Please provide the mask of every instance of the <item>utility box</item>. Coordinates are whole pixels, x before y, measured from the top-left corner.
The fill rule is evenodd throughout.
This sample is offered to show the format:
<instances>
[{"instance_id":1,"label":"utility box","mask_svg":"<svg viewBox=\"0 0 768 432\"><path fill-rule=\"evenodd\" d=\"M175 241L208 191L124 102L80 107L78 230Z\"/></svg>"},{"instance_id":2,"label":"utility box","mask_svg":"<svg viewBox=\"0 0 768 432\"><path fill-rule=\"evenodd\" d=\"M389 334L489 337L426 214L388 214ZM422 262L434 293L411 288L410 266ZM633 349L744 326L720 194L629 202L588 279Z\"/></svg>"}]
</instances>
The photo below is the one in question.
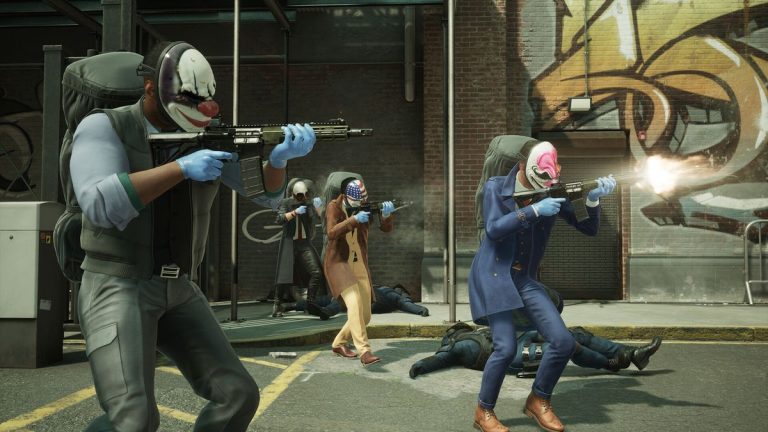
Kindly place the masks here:
<instances>
[{"instance_id":1,"label":"utility box","mask_svg":"<svg viewBox=\"0 0 768 432\"><path fill-rule=\"evenodd\" d=\"M61 361L63 356L63 324L67 308L66 304L68 283L59 268L53 245L53 230L58 217L64 210L64 205L56 202L0 202L0 341L0 367L36 368Z\"/></svg>"}]
</instances>

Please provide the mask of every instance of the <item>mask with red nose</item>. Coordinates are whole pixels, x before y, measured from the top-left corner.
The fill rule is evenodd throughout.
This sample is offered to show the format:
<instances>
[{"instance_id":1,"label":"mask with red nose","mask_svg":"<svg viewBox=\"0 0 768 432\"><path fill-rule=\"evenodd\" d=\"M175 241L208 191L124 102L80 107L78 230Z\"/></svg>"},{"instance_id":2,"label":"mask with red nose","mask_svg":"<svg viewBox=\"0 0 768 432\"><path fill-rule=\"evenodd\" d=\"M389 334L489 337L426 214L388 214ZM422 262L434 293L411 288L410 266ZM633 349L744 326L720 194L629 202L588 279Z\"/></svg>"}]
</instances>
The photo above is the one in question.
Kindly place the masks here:
<instances>
[{"instance_id":1,"label":"mask with red nose","mask_svg":"<svg viewBox=\"0 0 768 432\"><path fill-rule=\"evenodd\" d=\"M537 144L531 148L525 166L525 176L534 188L539 189L549 187L558 182L561 168L557 160L557 151L551 143L545 141Z\"/></svg>"},{"instance_id":2,"label":"mask with red nose","mask_svg":"<svg viewBox=\"0 0 768 432\"><path fill-rule=\"evenodd\" d=\"M158 104L162 115L185 131L190 132L202 131L219 112L219 106L213 99L216 87L216 83L211 66L202 54L191 45L185 42L171 42L160 52L156 59L145 57L144 62L140 67L140 74L151 76L155 82Z\"/></svg>"}]
</instances>

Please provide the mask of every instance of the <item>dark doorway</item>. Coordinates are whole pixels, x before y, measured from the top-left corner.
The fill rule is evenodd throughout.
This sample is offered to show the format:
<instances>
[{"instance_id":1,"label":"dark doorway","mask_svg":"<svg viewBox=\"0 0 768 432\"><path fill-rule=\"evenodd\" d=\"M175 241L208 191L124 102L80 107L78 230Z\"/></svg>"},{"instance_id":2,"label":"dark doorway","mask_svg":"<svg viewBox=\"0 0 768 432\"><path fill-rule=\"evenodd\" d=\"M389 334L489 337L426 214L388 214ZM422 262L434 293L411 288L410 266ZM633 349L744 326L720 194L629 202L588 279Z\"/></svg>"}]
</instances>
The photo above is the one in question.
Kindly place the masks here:
<instances>
[{"instance_id":1,"label":"dark doorway","mask_svg":"<svg viewBox=\"0 0 768 432\"><path fill-rule=\"evenodd\" d=\"M586 236L561 220L554 227L540 270L540 281L559 291L564 299L622 300L622 276L620 206L621 200L620 187L615 193L600 200L602 208L599 234L595 237ZM566 183L591 180L610 174L621 176L630 172L628 153L628 144L626 132L622 130L591 131L543 131L535 135L539 139L549 141L558 149L558 156L562 169L561 181Z\"/></svg>"}]
</instances>

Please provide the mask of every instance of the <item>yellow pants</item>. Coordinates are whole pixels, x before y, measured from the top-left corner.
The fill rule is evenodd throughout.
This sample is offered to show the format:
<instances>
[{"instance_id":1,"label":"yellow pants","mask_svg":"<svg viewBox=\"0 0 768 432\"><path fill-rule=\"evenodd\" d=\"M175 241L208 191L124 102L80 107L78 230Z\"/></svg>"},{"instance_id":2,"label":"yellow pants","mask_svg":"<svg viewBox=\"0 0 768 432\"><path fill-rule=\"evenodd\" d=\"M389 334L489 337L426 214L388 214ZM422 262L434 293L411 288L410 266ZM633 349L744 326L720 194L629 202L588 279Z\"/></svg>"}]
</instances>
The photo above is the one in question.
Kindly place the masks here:
<instances>
[{"instance_id":1,"label":"yellow pants","mask_svg":"<svg viewBox=\"0 0 768 432\"><path fill-rule=\"evenodd\" d=\"M345 344L349 341L350 335L354 345L360 355L371 350L367 334L366 325L370 322L371 316L371 294L372 288L369 282L369 277L365 267L361 260L351 264L358 282L348 287L342 291L341 296L345 303L347 308L347 320L345 324L337 335L332 344L332 347L338 347Z\"/></svg>"}]
</instances>

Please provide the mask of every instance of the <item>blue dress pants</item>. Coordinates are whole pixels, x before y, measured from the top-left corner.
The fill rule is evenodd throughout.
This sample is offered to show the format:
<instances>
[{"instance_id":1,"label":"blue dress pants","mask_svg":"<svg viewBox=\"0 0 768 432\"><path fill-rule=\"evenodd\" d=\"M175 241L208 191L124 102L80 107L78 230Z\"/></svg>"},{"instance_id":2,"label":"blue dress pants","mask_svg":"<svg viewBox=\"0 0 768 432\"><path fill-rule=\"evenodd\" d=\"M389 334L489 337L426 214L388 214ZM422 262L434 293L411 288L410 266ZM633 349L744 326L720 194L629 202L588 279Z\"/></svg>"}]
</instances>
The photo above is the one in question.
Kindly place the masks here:
<instances>
[{"instance_id":1,"label":"blue dress pants","mask_svg":"<svg viewBox=\"0 0 768 432\"><path fill-rule=\"evenodd\" d=\"M542 285L522 272L511 270L513 281L523 302L528 316L540 335L549 343L549 347L544 354L534 381L532 390L537 396L547 399L551 397L554 388L575 349L575 340L566 327L556 307ZM494 350L488 360L484 369L478 400L479 405L487 409L494 408L509 366L517 353L517 341L512 310L507 310L487 316L493 342Z\"/></svg>"}]
</instances>

